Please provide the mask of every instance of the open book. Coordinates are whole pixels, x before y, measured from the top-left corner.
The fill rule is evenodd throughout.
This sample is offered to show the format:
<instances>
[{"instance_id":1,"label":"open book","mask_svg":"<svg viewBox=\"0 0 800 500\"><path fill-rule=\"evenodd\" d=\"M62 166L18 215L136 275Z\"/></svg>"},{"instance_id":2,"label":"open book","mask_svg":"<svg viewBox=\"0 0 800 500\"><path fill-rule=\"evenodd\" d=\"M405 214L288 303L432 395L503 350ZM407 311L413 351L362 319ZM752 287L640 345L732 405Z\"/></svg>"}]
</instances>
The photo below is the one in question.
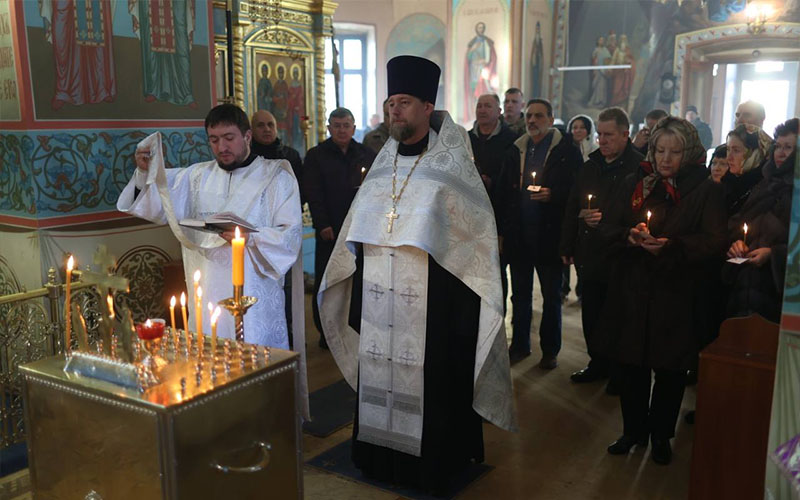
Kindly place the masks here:
<instances>
[{"instance_id":1,"label":"open book","mask_svg":"<svg viewBox=\"0 0 800 500\"><path fill-rule=\"evenodd\" d=\"M254 225L230 212L222 212L209 217L205 220L193 219L183 219L179 221L180 225L185 227L212 232L221 233L227 231L233 231L237 225L242 233L259 232Z\"/></svg>"}]
</instances>

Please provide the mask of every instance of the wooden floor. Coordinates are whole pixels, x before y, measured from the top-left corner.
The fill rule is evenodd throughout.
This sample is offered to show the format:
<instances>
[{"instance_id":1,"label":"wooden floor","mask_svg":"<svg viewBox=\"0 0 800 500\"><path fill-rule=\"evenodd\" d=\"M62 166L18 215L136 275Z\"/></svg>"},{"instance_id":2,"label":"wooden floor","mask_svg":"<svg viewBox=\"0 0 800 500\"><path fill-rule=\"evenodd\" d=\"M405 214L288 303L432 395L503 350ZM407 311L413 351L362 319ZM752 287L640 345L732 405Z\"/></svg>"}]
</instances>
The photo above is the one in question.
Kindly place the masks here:
<instances>
[{"instance_id":1,"label":"wooden floor","mask_svg":"<svg viewBox=\"0 0 800 500\"><path fill-rule=\"evenodd\" d=\"M569 375L587 362L580 324L580 308L573 295L563 310L563 345L557 369L545 372L536 367L540 356L535 347L532 355L512 368L520 431L514 435L485 424L484 437L487 463L495 468L462 492L459 499L570 499L683 499L687 497L693 429L679 420L676 437L673 441L674 457L672 464L665 467L654 464L649 457L649 450L638 450L626 457L610 456L605 447L622 433L618 398L606 395L602 383L577 385L570 382ZM305 466L304 475L305 498L322 500L397 499L396 495ZM342 378L329 352L317 347L318 336L311 320L310 296L306 295L309 385L312 392ZM324 439L304 435L304 456L306 460L350 438L353 426L349 426ZM0 479L0 498L29 499L27 471ZM533 346L538 346L537 327L541 312L541 301L537 292L534 302ZM681 416L694 407L695 389L688 387Z\"/></svg>"}]
</instances>

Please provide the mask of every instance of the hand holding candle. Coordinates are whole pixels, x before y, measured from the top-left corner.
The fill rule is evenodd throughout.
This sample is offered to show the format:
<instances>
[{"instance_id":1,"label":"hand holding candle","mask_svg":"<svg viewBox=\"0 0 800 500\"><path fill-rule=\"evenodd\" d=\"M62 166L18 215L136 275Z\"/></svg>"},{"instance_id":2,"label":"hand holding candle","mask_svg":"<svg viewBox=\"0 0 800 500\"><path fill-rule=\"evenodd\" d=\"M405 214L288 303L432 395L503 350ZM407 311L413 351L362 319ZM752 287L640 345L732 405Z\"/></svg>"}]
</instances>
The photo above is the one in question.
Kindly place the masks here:
<instances>
[{"instance_id":1,"label":"hand holding candle","mask_svg":"<svg viewBox=\"0 0 800 500\"><path fill-rule=\"evenodd\" d=\"M65 293L65 341L64 352L67 353L70 351L71 339L71 308L70 304L71 296L71 277L74 266L74 259L71 254L67 262L65 282L66 282Z\"/></svg>"},{"instance_id":2,"label":"hand holding candle","mask_svg":"<svg viewBox=\"0 0 800 500\"><path fill-rule=\"evenodd\" d=\"M527 190L535 193L540 191L541 187L536 185L536 171L532 172L532 184L528 186Z\"/></svg>"},{"instance_id":3,"label":"hand holding candle","mask_svg":"<svg viewBox=\"0 0 800 500\"><path fill-rule=\"evenodd\" d=\"M232 281L234 286L243 286L244 282L244 253L245 239L241 235L238 225L235 229L235 237L231 242L233 255L232 264Z\"/></svg>"}]
</instances>

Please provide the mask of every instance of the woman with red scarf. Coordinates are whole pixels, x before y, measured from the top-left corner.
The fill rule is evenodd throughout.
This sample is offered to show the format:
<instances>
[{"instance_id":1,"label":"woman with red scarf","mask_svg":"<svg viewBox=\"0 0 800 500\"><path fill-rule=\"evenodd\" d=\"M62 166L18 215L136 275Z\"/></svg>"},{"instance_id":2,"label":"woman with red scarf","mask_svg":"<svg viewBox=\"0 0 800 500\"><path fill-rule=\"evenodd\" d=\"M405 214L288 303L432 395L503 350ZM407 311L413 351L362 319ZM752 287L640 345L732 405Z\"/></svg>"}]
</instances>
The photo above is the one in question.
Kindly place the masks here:
<instances>
[{"instance_id":1,"label":"woman with red scarf","mask_svg":"<svg viewBox=\"0 0 800 500\"><path fill-rule=\"evenodd\" d=\"M640 172L627 177L620 197L598 228L607 240L616 258L599 332L597 348L621 366L621 405L624 427L622 436L608 447L608 452L617 455L626 454L634 445L647 446L648 437L652 443L651 457L657 464L668 465L672 455L670 444L683 397L687 369L692 368L702 342L715 327L715 317L709 303L709 288L718 278L718 263L726 248L726 211L723 187L711 180L704 164L705 152L695 128L686 120L667 116L659 122L650 134L647 161L642 163ZM651 375L654 371L656 379L651 392Z\"/></svg>"}]
</instances>

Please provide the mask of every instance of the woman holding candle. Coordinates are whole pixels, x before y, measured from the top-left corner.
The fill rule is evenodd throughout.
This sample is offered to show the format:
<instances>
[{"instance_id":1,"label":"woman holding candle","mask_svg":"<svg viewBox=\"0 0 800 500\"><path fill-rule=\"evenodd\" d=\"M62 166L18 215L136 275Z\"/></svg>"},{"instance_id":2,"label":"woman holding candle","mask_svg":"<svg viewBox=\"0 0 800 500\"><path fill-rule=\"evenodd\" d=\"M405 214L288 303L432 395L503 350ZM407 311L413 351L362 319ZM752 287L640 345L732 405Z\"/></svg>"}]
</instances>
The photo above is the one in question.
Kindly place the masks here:
<instances>
[{"instance_id":1,"label":"woman holding candle","mask_svg":"<svg viewBox=\"0 0 800 500\"><path fill-rule=\"evenodd\" d=\"M729 132L726 141L728 172L723 176L721 181L725 189L726 201L729 215L739 211L749 195L751 190L763 178L762 168L767 158L773 140L762 130L755 126L742 124Z\"/></svg>"},{"instance_id":2,"label":"woman holding candle","mask_svg":"<svg viewBox=\"0 0 800 500\"><path fill-rule=\"evenodd\" d=\"M747 262L741 265L727 264L723 271L723 280L731 286L726 313L726 317L743 316L756 312L770 320L778 322L780 318L787 253L787 248L798 131L798 118L792 118L775 129L775 144L768 162L763 167L763 179L755 186L739 211L730 218L728 226L731 244L727 254L731 258L748 258ZM745 239L743 232L744 223L748 225L748 232Z\"/></svg>"},{"instance_id":3,"label":"woman holding candle","mask_svg":"<svg viewBox=\"0 0 800 500\"><path fill-rule=\"evenodd\" d=\"M648 438L652 441L652 458L657 464L669 464L672 454L670 445L683 396L687 370L693 366L700 344L713 328L714 317L708 306L708 287L718 275L711 264L719 261L726 244L725 228L726 218L722 186L710 180L704 164L705 152L694 127L686 120L670 117L661 120L651 133L647 162L642 163L640 172L626 177L620 196L604 218L606 223L598 227L606 237L614 263L609 284L608 297L599 330L600 349L621 366L621 406L624 424L623 435L607 448L610 454L625 454L635 445L646 445ZM648 230L644 221L649 210L652 214ZM655 371L655 384L651 392L651 373Z\"/></svg>"}]
</instances>

